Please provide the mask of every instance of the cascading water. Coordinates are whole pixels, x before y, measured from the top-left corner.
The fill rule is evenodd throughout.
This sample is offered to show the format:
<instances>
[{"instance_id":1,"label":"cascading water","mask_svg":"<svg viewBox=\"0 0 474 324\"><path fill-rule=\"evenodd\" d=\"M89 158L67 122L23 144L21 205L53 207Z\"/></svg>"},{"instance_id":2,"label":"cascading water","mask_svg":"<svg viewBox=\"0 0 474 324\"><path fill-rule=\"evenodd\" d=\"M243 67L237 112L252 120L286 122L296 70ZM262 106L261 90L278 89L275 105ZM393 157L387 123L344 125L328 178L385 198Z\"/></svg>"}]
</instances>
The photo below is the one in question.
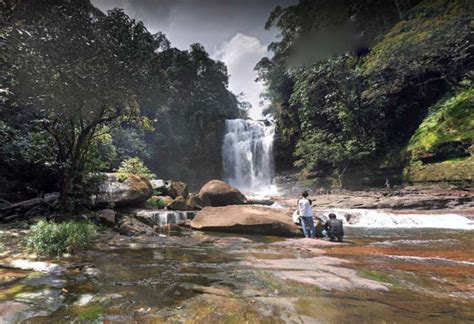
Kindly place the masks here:
<instances>
[{"instance_id":1,"label":"cascading water","mask_svg":"<svg viewBox=\"0 0 474 324\"><path fill-rule=\"evenodd\" d=\"M389 211L365 209L345 209L335 208L322 214L325 219L328 213L332 212L348 226L370 228L430 228L449 229L474 230L474 221L463 215L453 214L418 214L414 211L409 214L397 214Z\"/></svg>"},{"instance_id":2,"label":"cascading water","mask_svg":"<svg viewBox=\"0 0 474 324\"><path fill-rule=\"evenodd\" d=\"M274 172L273 157L273 143L275 131L275 125L268 121L259 121L240 119L233 119L225 121L225 135L223 143L223 163L225 180L232 185L247 193L267 194L275 191L275 187L272 185Z\"/></svg>"}]
</instances>

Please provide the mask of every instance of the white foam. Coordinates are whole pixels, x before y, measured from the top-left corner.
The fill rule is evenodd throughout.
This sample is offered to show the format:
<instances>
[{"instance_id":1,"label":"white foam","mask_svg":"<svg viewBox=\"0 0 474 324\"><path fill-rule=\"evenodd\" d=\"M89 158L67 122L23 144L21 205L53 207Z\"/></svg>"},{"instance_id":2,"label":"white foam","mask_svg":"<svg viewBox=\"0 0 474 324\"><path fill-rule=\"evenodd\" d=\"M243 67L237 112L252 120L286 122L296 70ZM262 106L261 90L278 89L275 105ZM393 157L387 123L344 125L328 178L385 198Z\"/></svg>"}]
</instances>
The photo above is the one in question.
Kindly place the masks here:
<instances>
[{"instance_id":1,"label":"white foam","mask_svg":"<svg viewBox=\"0 0 474 324\"><path fill-rule=\"evenodd\" d=\"M430 228L451 229L474 230L474 221L464 216L456 214L418 214L414 213L410 214L397 214L381 210L363 209L335 209L332 211L336 214L338 218L343 220L346 226L372 228ZM348 221L346 215L352 215Z\"/></svg>"}]
</instances>

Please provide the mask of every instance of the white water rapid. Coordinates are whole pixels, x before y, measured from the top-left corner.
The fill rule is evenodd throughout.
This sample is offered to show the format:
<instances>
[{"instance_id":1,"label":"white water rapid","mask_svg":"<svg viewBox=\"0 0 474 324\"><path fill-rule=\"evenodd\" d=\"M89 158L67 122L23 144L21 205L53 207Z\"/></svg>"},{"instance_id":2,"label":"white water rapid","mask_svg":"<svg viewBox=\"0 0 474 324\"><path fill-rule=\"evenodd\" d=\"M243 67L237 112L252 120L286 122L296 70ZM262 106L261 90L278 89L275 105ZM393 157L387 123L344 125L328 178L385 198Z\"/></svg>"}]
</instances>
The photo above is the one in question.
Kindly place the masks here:
<instances>
[{"instance_id":1,"label":"white water rapid","mask_svg":"<svg viewBox=\"0 0 474 324\"><path fill-rule=\"evenodd\" d=\"M348 226L370 228L428 228L451 229L474 230L474 220L459 214L418 214L415 212L408 214L398 214L391 212L379 210L363 209L342 209L336 208L331 211ZM329 212L325 212L323 214L325 218Z\"/></svg>"},{"instance_id":2,"label":"white water rapid","mask_svg":"<svg viewBox=\"0 0 474 324\"><path fill-rule=\"evenodd\" d=\"M272 184L274 172L273 157L273 143L275 131L275 125L268 121L259 121L240 119L233 119L225 121L225 134L223 144L223 161L225 181L237 188L246 193L262 195L275 193L276 189Z\"/></svg>"}]
</instances>

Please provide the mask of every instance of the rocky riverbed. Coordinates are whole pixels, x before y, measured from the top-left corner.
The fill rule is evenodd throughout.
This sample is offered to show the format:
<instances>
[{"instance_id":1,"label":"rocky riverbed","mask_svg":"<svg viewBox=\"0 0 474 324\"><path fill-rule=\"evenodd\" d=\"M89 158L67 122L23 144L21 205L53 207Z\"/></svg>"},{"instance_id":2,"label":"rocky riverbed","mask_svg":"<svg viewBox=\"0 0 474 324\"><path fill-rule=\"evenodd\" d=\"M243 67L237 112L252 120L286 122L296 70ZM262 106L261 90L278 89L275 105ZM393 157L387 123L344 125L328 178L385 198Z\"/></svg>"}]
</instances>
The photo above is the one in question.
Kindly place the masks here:
<instances>
[{"instance_id":1,"label":"rocky riverbed","mask_svg":"<svg viewBox=\"0 0 474 324\"><path fill-rule=\"evenodd\" d=\"M471 252L474 247L472 231L434 229L386 229L346 228L346 242L341 244L320 240L285 238L257 235L229 234L193 231L185 228L174 228L165 235L143 236L124 236L108 229L103 231L92 249L73 256L66 256L60 259L38 259L34 256L25 254L21 245L21 239L28 231L27 225L2 226L2 250L0 258L0 317L5 322L14 322L28 319L29 322L86 321L98 320L116 322L139 321L212 323L217 322L325 322L329 323L348 322L378 323L388 320L395 322L468 323L474 320L474 289L472 278L474 263Z\"/></svg>"},{"instance_id":2,"label":"rocky riverbed","mask_svg":"<svg viewBox=\"0 0 474 324\"><path fill-rule=\"evenodd\" d=\"M405 210L451 210L455 209L470 213L474 208L474 192L454 189L453 190L439 189L422 189L409 188L402 190L382 190L360 191L339 191L323 194L311 195L315 206L319 208L376 209ZM271 197L281 205L287 207L295 207L297 201L299 192L292 195L285 195L283 196L275 195Z\"/></svg>"}]
</instances>

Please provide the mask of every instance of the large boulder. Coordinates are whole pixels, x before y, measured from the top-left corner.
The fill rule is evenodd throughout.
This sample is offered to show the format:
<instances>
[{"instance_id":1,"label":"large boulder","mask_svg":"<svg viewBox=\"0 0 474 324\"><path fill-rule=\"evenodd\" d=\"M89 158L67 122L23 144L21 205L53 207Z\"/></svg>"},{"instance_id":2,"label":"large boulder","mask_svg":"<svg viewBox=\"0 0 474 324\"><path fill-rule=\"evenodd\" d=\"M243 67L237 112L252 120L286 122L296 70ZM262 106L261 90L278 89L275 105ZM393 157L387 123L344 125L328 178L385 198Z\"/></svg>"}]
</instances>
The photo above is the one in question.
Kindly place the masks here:
<instances>
[{"instance_id":1,"label":"large boulder","mask_svg":"<svg viewBox=\"0 0 474 324\"><path fill-rule=\"evenodd\" d=\"M227 232L287 236L297 236L301 235L299 228L292 222L291 213L289 209L249 205L232 205L223 207L207 207L201 210L191 222L191 227L198 230Z\"/></svg>"},{"instance_id":2,"label":"large boulder","mask_svg":"<svg viewBox=\"0 0 474 324\"><path fill-rule=\"evenodd\" d=\"M212 206L216 207L219 206L236 205L243 204L247 203L247 198L237 189L222 181L218 180L211 180L202 187L199 193L199 197L203 200L209 200Z\"/></svg>"},{"instance_id":3,"label":"large boulder","mask_svg":"<svg viewBox=\"0 0 474 324\"><path fill-rule=\"evenodd\" d=\"M99 192L93 201L94 206L115 206L119 207L136 206L144 203L153 195L153 190L150 182L146 179L132 174L128 174L127 178L123 179L115 173L107 173L104 180L99 187Z\"/></svg>"}]
</instances>

